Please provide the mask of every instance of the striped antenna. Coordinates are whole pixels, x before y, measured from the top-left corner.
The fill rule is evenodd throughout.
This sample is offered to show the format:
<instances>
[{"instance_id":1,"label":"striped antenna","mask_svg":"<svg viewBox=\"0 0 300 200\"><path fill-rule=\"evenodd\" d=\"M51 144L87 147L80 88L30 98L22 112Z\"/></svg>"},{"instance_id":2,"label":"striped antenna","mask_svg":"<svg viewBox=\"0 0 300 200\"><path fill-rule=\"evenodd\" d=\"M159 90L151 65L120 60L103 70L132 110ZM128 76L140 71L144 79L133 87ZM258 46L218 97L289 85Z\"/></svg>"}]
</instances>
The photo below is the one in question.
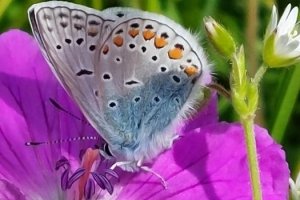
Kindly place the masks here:
<instances>
[{"instance_id":1,"label":"striped antenna","mask_svg":"<svg viewBox=\"0 0 300 200\"><path fill-rule=\"evenodd\" d=\"M27 142L26 141L25 146L37 146L42 145L59 144L65 142L79 141L84 140L98 140L101 138L97 136L83 136L81 137L76 137L67 139L57 140L41 142Z\"/></svg>"}]
</instances>

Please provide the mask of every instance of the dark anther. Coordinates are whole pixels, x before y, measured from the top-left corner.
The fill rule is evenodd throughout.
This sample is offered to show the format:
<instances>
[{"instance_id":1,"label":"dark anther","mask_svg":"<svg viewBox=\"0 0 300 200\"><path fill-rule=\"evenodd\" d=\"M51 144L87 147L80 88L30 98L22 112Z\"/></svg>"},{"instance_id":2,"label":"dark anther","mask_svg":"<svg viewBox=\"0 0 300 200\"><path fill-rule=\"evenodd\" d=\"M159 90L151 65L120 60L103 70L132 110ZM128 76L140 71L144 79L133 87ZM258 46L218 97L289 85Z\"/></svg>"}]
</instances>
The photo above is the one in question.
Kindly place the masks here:
<instances>
[{"instance_id":1,"label":"dark anther","mask_svg":"<svg viewBox=\"0 0 300 200\"><path fill-rule=\"evenodd\" d=\"M56 46L57 49L61 49L62 47L59 45Z\"/></svg>"}]
</instances>

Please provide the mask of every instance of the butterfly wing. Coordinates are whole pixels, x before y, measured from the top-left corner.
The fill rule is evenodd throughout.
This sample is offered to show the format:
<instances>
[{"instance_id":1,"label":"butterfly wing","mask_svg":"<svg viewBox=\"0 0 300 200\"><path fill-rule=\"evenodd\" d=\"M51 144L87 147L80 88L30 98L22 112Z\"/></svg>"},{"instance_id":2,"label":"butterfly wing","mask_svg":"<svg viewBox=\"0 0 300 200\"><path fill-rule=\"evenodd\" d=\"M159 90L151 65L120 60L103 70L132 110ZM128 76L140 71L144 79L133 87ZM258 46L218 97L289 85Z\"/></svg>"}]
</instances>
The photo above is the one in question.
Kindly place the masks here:
<instances>
[{"instance_id":1,"label":"butterfly wing","mask_svg":"<svg viewBox=\"0 0 300 200\"><path fill-rule=\"evenodd\" d=\"M46 59L50 65L52 70L62 85L69 94L77 103L91 124L101 133L101 127L106 126L105 122L101 117L101 108L98 101L95 97L95 92L98 81L95 75L95 68L99 63L95 63L101 44L112 28L113 24L118 17L116 14L112 13L108 13L104 15L99 11L82 6L66 2L60 2L52 1L43 3L36 4L29 8L28 13L33 33L37 40Z\"/></svg>"},{"instance_id":2,"label":"butterfly wing","mask_svg":"<svg viewBox=\"0 0 300 200\"><path fill-rule=\"evenodd\" d=\"M203 51L194 36L171 20L161 15L136 10L128 12L127 16L114 27L104 42L97 58L99 65L95 70L96 76L99 77L98 89L97 93L101 103L100 107L104 115L104 119L109 126L103 133L111 144L110 148L115 154L125 154L125 160L147 160L155 156L164 149L170 146L174 138L174 131L170 130L173 124L184 117L204 96L202 89L209 81L210 69ZM113 11L119 8L113 8L105 11ZM122 9L127 11L132 9Z\"/></svg>"},{"instance_id":3,"label":"butterfly wing","mask_svg":"<svg viewBox=\"0 0 300 200\"><path fill-rule=\"evenodd\" d=\"M174 138L174 132L169 128L188 111L194 107L195 103L203 98L201 89L208 80L210 70L202 49L194 37L190 33L174 22L164 16L132 9L116 8L108 9L101 12L81 6L64 2L48 2L35 5L29 9L29 16L34 34L40 46L54 73L66 90L75 100L91 124L110 145L111 150L118 160L149 160L171 144Z\"/></svg>"}]
</instances>

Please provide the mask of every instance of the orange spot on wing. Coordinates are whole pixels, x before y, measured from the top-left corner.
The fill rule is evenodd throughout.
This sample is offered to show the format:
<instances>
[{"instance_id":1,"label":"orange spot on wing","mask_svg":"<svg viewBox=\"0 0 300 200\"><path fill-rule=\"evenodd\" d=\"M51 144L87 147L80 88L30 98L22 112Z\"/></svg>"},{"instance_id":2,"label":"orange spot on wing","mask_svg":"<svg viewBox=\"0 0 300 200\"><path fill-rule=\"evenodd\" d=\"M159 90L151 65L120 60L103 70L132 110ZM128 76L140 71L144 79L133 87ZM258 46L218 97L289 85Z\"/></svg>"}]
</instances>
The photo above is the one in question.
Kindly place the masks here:
<instances>
[{"instance_id":1,"label":"orange spot on wing","mask_svg":"<svg viewBox=\"0 0 300 200\"><path fill-rule=\"evenodd\" d=\"M108 44L107 46L106 44L103 48L103 52L102 50L103 54L107 54L109 50Z\"/></svg>"},{"instance_id":2,"label":"orange spot on wing","mask_svg":"<svg viewBox=\"0 0 300 200\"><path fill-rule=\"evenodd\" d=\"M195 75L197 73L198 69L194 66L187 66L184 70L185 73L189 76Z\"/></svg>"},{"instance_id":3,"label":"orange spot on wing","mask_svg":"<svg viewBox=\"0 0 300 200\"><path fill-rule=\"evenodd\" d=\"M164 37L158 38L160 37L156 37L154 43L156 48L161 48L167 45L168 43L165 39Z\"/></svg>"},{"instance_id":4,"label":"orange spot on wing","mask_svg":"<svg viewBox=\"0 0 300 200\"><path fill-rule=\"evenodd\" d=\"M174 59L179 59L183 57L182 50L183 52L183 50L179 48L176 48L169 50L168 54L169 56L169 58Z\"/></svg>"},{"instance_id":5,"label":"orange spot on wing","mask_svg":"<svg viewBox=\"0 0 300 200\"><path fill-rule=\"evenodd\" d=\"M147 30L143 31L143 36L145 40L149 40L153 38L154 37L156 33L151 31L152 30Z\"/></svg>"},{"instance_id":6,"label":"orange spot on wing","mask_svg":"<svg viewBox=\"0 0 300 200\"><path fill-rule=\"evenodd\" d=\"M128 31L129 35L133 38L134 38L138 35L139 31L138 29L132 29Z\"/></svg>"},{"instance_id":7,"label":"orange spot on wing","mask_svg":"<svg viewBox=\"0 0 300 200\"><path fill-rule=\"evenodd\" d=\"M123 37L122 37L118 35L119 36L116 36L113 40L113 42L116 46L121 47L123 44Z\"/></svg>"}]
</instances>

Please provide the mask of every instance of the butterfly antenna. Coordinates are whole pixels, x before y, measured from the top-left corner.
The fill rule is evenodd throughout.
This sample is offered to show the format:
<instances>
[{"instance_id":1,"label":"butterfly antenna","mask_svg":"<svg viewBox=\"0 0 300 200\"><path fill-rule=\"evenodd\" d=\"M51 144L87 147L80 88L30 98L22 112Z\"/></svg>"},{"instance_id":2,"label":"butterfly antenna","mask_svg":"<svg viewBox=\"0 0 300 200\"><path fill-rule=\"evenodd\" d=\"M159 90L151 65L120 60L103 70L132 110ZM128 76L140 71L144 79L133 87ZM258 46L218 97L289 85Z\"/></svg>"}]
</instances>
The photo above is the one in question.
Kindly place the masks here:
<instances>
[{"instance_id":1,"label":"butterfly antenna","mask_svg":"<svg viewBox=\"0 0 300 200\"><path fill-rule=\"evenodd\" d=\"M86 121L70 112L59 105L56 101L51 98L49 98L50 102L58 109L77 119L90 126L90 124Z\"/></svg>"},{"instance_id":2,"label":"butterfly antenna","mask_svg":"<svg viewBox=\"0 0 300 200\"><path fill-rule=\"evenodd\" d=\"M81 137L76 137L67 139L57 140L42 142L27 142L26 141L25 146L37 146L42 145L59 144L65 142L79 141L82 140L98 140L101 138L97 136L83 136Z\"/></svg>"}]
</instances>

